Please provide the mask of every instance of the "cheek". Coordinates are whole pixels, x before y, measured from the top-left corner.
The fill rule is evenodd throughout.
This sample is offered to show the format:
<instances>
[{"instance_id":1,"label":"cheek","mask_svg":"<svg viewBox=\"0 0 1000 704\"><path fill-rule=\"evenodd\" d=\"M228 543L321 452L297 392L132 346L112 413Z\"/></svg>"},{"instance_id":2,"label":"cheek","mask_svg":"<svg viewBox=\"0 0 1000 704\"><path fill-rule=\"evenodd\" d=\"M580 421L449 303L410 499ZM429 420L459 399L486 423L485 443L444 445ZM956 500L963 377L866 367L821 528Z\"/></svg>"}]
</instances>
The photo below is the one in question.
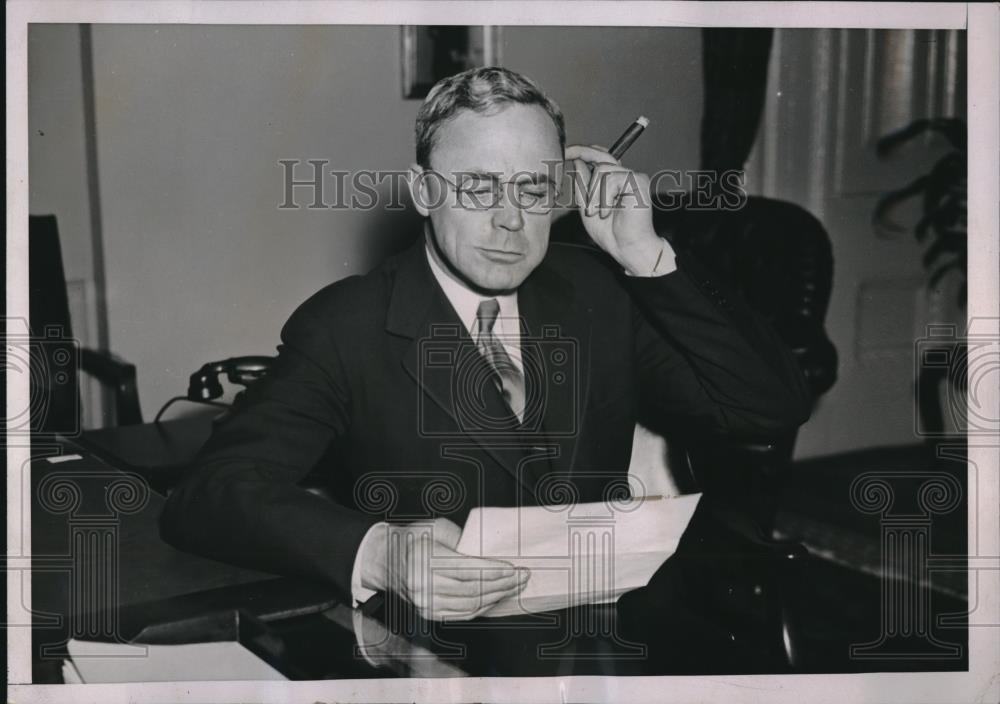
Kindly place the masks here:
<instances>
[{"instance_id":1,"label":"cheek","mask_svg":"<svg viewBox=\"0 0 1000 704\"><path fill-rule=\"evenodd\" d=\"M432 217L432 225L436 234L436 238L441 249L453 258L461 256L464 251L468 249L469 235L473 230L475 223L469 222L467 218L462 217L465 213L453 212L439 213L437 217Z\"/></svg>"},{"instance_id":2,"label":"cheek","mask_svg":"<svg viewBox=\"0 0 1000 704\"><path fill-rule=\"evenodd\" d=\"M537 264L544 256L548 246L550 227L550 222L548 220L526 228L533 257Z\"/></svg>"}]
</instances>

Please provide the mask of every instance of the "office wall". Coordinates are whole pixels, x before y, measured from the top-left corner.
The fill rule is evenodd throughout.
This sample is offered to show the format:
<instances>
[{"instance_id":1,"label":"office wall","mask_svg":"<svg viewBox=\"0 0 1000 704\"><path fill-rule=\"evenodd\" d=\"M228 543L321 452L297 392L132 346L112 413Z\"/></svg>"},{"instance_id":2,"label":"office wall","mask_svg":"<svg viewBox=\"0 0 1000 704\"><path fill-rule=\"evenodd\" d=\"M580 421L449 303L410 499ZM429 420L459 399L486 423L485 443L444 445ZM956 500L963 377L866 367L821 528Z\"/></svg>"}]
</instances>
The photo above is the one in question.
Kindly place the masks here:
<instances>
[{"instance_id":1,"label":"office wall","mask_svg":"<svg viewBox=\"0 0 1000 704\"><path fill-rule=\"evenodd\" d=\"M46 214L58 211L62 228L77 235L68 236L63 246L67 279L88 278L92 275L90 213L87 191L87 175L84 131L82 74L80 67L81 52L79 27L72 25L46 25L43 32L32 29L28 43L28 91L30 123L29 144L29 198L32 214Z\"/></svg>"},{"instance_id":2,"label":"office wall","mask_svg":"<svg viewBox=\"0 0 1000 704\"><path fill-rule=\"evenodd\" d=\"M331 169L403 169L412 159L412 125L419 101L401 99L399 27L300 27L94 26L93 41L98 154L105 244L111 348L139 366L141 400L147 417L172 395L185 392L187 376L204 362L237 354L273 353L280 327L295 306L326 283L370 268L385 252L397 247L413 217L355 210L282 210L283 180L279 159L329 159ZM552 93L566 113L570 141L609 142L641 111L655 122L631 156L638 169L696 167L701 97L699 32L695 29L504 28L503 64L533 76ZM309 192L298 189L298 201L309 204ZM307 166L295 175L309 177Z\"/></svg>"},{"instance_id":3,"label":"office wall","mask_svg":"<svg viewBox=\"0 0 1000 704\"><path fill-rule=\"evenodd\" d=\"M317 27L97 26L93 28L93 83L110 346L139 368L141 399L147 418L168 398L185 391L187 376L205 361L241 354L273 354L280 326L297 304L328 282L365 270L405 241L416 219L411 213L278 207L284 198L281 159L327 159L331 169L403 169L412 158L412 123L419 102L401 99L398 26ZM900 184L941 150L940 144L917 145L900 162L872 162L871 139L911 113L961 106L964 95L944 92L952 35L933 37L835 32L831 30L781 30L776 37L764 127L748 168L748 190L798 202L826 223L834 245L836 278L827 329L841 355L840 379L801 434L797 452L801 457L872 445L912 441L912 345L925 325L943 317L953 289L927 293L919 260L921 248L910 235L881 239L870 228L869 217L878 193ZM643 170L696 167L701 100L700 33L695 29L506 27L502 33L502 62L536 78L565 109L569 141L608 143L635 114L646 113L654 123L629 155L630 165ZM39 24L29 39L31 211L59 215L78 336L94 345L93 270L80 60L80 28ZM919 71L884 71L894 51L906 67L926 58L940 63L934 88ZM861 103L867 94L890 97L871 107ZM878 89L866 92L849 88L867 81ZM296 199L306 206L310 193L299 190ZM934 55L920 53L924 45L939 47ZM876 123L855 124L863 114ZM876 49L878 62L864 58Z\"/></svg>"},{"instance_id":4,"label":"office wall","mask_svg":"<svg viewBox=\"0 0 1000 704\"><path fill-rule=\"evenodd\" d=\"M915 371L920 367L916 341L927 336L930 325L955 325L959 335L964 333L964 313L956 304L960 277L950 276L931 288L921 260L929 242L920 243L911 232L922 212L917 198L892 213L903 229L894 233L873 226L872 219L879 196L916 180L950 149L940 136L916 139L887 158L879 158L874 147L878 138L923 117L965 116L965 33L955 30L867 30L781 29L775 31L764 122L748 167L748 191L796 202L820 219L831 237L835 280L825 329L839 353L838 379L801 431L796 448L797 457L824 455L840 450L916 442Z\"/></svg>"},{"instance_id":5,"label":"office wall","mask_svg":"<svg viewBox=\"0 0 1000 704\"><path fill-rule=\"evenodd\" d=\"M97 151L111 349L138 365L143 410L149 418L167 398L185 391L187 376L205 361L241 354L273 354L280 326L297 304L326 283L365 270L405 241L415 221L413 213L277 207L284 198L281 159L327 159L331 169L403 169L412 158L412 124L419 102L401 99L398 26L319 27L99 26L93 27L93 63ZM836 277L827 328L841 355L840 378L800 436L799 457L913 439L913 343L928 322L956 319L950 302L954 281L936 292L924 290L919 246L911 236L878 237L868 222L877 194L900 184L942 151L940 143L919 143L894 162L873 162L871 140L908 116L964 108L964 94L947 88L961 35L930 36L784 29L776 34L765 120L748 168L748 190L798 202L825 222L835 247ZM696 167L701 100L700 34L697 29L504 27L501 61L536 78L564 108L570 142L608 143L635 114L647 114L654 123L629 155L630 165L643 170ZM94 345L92 238L85 149L79 27L36 24L29 35L31 212L59 215L77 335ZM895 58L913 70L885 70ZM868 94L882 97L879 105L862 104ZM866 92L850 88L868 82L877 88ZM310 193L299 190L296 198L305 206Z\"/></svg>"},{"instance_id":6,"label":"office wall","mask_svg":"<svg viewBox=\"0 0 1000 704\"><path fill-rule=\"evenodd\" d=\"M552 94L566 115L568 141L586 144L601 144L608 146L637 115L644 114L652 120L651 125L625 158L630 167L648 172L666 168L697 169L699 153L698 143L702 105L702 79L700 30L681 28L591 28L511 27L504 29L503 64L533 77Z\"/></svg>"},{"instance_id":7,"label":"office wall","mask_svg":"<svg viewBox=\"0 0 1000 704\"><path fill-rule=\"evenodd\" d=\"M34 214L57 214L62 238L63 263L67 282L74 337L84 346L98 346L95 276L92 247L91 214L85 135L83 77L81 66L80 28L74 24L32 25L28 35L29 165L29 213ZM82 381L83 421L88 426L96 424L100 415L101 401L96 384L85 377Z\"/></svg>"}]
</instances>

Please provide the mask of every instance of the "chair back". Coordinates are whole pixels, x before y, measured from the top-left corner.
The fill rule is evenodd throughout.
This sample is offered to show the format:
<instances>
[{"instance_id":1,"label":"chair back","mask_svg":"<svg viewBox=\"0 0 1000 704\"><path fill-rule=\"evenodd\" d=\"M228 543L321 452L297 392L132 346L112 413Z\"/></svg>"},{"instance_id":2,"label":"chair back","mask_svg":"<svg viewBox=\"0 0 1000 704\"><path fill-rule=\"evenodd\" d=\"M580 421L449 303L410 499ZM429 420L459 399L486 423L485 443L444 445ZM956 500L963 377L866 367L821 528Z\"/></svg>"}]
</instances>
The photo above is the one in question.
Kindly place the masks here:
<instances>
[{"instance_id":1,"label":"chair back","mask_svg":"<svg viewBox=\"0 0 1000 704\"><path fill-rule=\"evenodd\" d=\"M29 216L29 325L32 342L29 348L31 366L30 397L32 412L32 433L51 433L73 434L79 430L81 410L79 388L79 346L75 343L71 324L69 303L56 219L54 215Z\"/></svg>"},{"instance_id":2,"label":"chair back","mask_svg":"<svg viewBox=\"0 0 1000 704\"><path fill-rule=\"evenodd\" d=\"M727 210L698 208L688 198L680 199L678 208L654 210L654 228L676 248L690 251L719 280L740 293L749 304L771 323L797 360L816 402L836 381L837 353L824 328L832 288L833 260L829 237L819 220L794 203L751 195L740 209ZM678 493L721 489L726 493L759 492L761 482L770 483L769 473L780 471L791 459L796 433L745 449L753 457L752 464L759 469L733 477L731 448L708 442L692 442L690 437L675 438L669 428L657 426L656 419L646 419L636 427L630 472L645 484L663 488L665 474L668 489ZM575 211L553 224L551 240L592 245L579 216ZM759 522L766 526L771 509L762 505Z\"/></svg>"},{"instance_id":3,"label":"chair back","mask_svg":"<svg viewBox=\"0 0 1000 704\"><path fill-rule=\"evenodd\" d=\"M81 371L98 381L107 392L102 398L105 418L110 419L112 425L134 425L142 422L134 366L106 350L82 348L74 337L57 223L55 215L29 216L29 325L32 337L31 350L31 387L32 431L37 434L75 436L82 430L80 381Z\"/></svg>"},{"instance_id":4,"label":"chair back","mask_svg":"<svg viewBox=\"0 0 1000 704\"><path fill-rule=\"evenodd\" d=\"M733 210L697 209L690 206L671 211L657 210L654 215L654 228L678 247L690 250L714 275L740 292L746 301L769 321L794 354L816 400L834 385L837 368L837 353L825 330L825 319L832 291L833 259L830 239L822 224L810 213L794 203L750 195L742 208Z\"/></svg>"}]
</instances>

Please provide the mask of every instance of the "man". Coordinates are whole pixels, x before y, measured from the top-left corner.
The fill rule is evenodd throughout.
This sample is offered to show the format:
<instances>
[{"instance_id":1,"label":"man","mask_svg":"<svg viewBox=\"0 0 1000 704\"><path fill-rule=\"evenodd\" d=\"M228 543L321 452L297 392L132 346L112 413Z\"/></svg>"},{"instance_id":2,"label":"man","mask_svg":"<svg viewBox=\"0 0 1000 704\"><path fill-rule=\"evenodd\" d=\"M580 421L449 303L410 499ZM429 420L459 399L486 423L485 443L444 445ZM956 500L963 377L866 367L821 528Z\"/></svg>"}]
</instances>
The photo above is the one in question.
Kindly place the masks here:
<instances>
[{"instance_id":1,"label":"man","mask_svg":"<svg viewBox=\"0 0 1000 704\"><path fill-rule=\"evenodd\" d=\"M473 618L524 587L526 578L505 562L464 556L453 551L471 507L602 500L619 488L629 465L634 426L641 408L675 423L730 434L760 435L795 427L808 417L808 394L794 362L773 333L741 301L721 295L695 263L678 255L653 229L648 199L636 197L650 179L627 170L602 148L565 145L563 118L557 106L526 78L503 68L482 68L453 76L435 85L418 114L411 195L425 222L424 238L368 275L343 279L316 293L286 323L274 371L247 391L244 402L220 425L166 505L161 522L163 537L178 547L257 568L325 580L356 600L376 590L393 590L429 619ZM548 245L548 235L563 168L576 173L571 195L588 233L613 266L588 249ZM311 471L325 485L325 497L298 484ZM439 562L431 572L423 568L432 553Z\"/></svg>"}]
</instances>

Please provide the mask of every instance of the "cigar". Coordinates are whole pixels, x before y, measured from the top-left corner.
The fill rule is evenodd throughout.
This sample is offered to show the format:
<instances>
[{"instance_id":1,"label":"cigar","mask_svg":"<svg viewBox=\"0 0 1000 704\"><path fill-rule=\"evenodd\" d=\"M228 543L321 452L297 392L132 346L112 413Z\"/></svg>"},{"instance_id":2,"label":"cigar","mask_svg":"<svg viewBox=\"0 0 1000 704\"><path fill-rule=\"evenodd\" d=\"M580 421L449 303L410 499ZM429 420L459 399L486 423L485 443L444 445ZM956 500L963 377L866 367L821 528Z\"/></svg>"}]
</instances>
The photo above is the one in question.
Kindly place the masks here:
<instances>
[{"instance_id":1,"label":"cigar","mask_svg":"<svg viewBox=\"0 0 1000 704\"><path fill-rule=\"evenodd\" d=\"M644 116L639 116L616 141L609 150L611 156L618 160L622 157L649 124L649 119Z\"/></svg>"}]
</instances>

